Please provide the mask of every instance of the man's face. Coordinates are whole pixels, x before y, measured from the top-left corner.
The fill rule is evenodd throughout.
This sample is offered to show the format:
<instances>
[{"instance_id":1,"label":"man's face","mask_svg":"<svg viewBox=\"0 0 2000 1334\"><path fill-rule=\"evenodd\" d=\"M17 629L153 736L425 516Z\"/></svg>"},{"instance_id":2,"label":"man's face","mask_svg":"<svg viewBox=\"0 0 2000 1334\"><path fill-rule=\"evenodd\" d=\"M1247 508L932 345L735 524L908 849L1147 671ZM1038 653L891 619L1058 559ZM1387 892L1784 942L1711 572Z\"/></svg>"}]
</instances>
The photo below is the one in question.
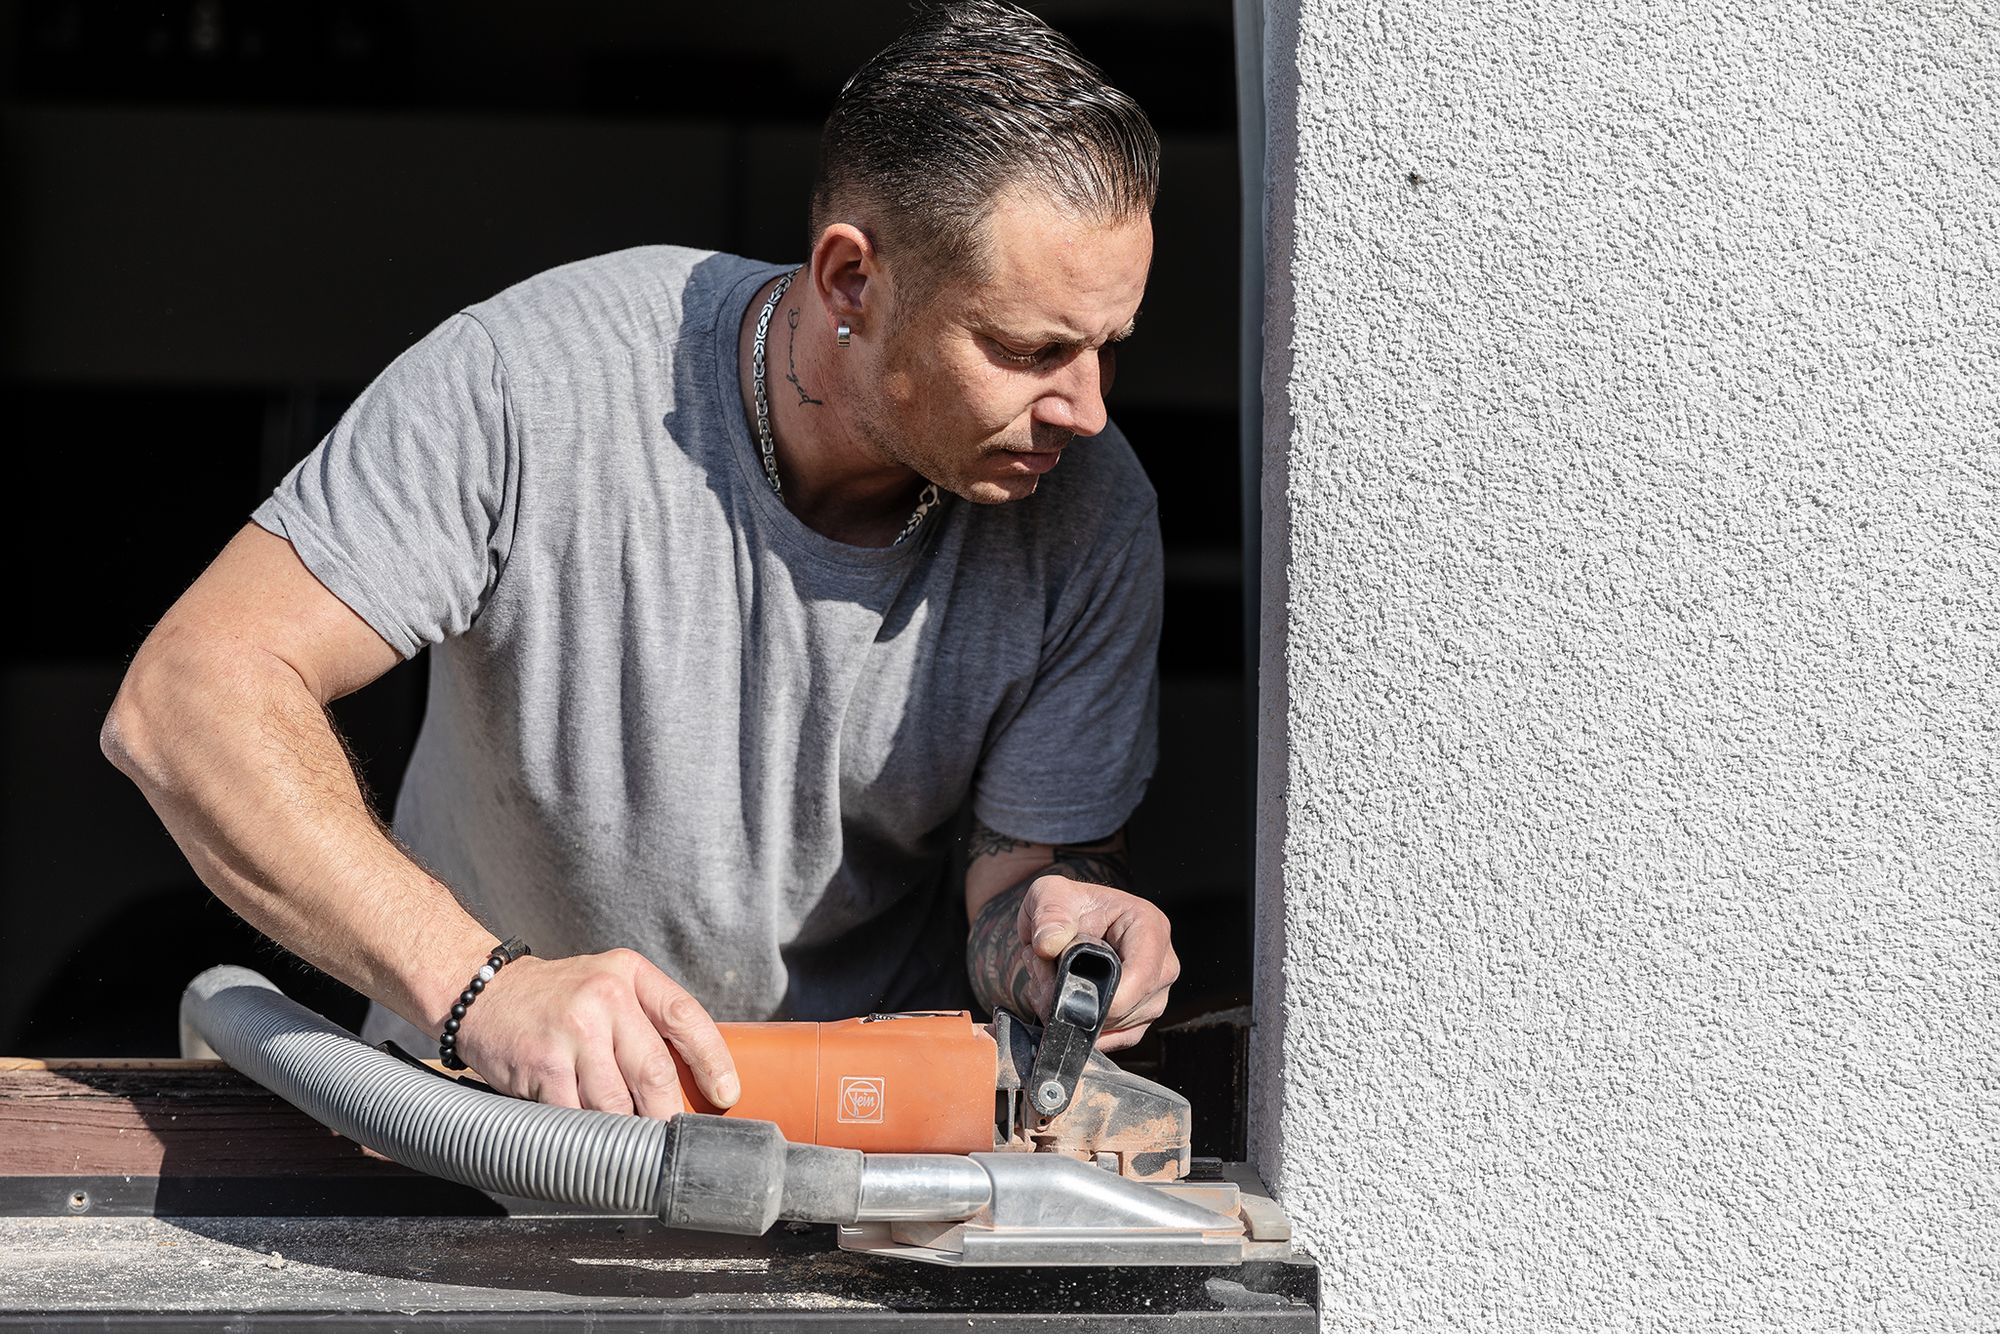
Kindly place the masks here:
<instances>
[{"instance_id":1,"label":"man's face","mask_svg":"<svg viewBox=\"0 0 2000 1334\"><path fill-rule=\"evenodd\" d=\"M1018 189L999 196L986 222L987 280L977 284L948 280L918 309L902 311L883 342L876 385L859 423L876 449L955 494L978 503L998 503L1028 496L1074 437L1096 435L1107 423L1104 399L1114 374L1114 343L1129 334L1140 305L1152 251L1151 221L1143 216L1112 221L1076 218L1044 197Z\"/></svg>"}]
</instances>

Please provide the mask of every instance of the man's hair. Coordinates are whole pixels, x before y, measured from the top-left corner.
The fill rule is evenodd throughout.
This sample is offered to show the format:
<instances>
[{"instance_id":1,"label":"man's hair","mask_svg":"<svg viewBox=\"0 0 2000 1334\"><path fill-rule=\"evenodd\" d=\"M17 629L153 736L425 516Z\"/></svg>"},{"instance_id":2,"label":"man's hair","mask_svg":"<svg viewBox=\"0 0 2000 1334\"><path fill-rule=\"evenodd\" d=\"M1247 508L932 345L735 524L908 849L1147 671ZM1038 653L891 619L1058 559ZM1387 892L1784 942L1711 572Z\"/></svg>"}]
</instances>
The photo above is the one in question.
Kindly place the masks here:
<instances>
[{"instance_id":1,"label":"man's hair","mask_svg":"<svg viewBox=\"0 0 2000 1334\"><path fill-rule=\"evenodd\" d=\"M930 289L950 276L984 277L983 220L997 195L1015 184L1044 193L1080 217L1117 220L1149 213L1158 194L1159 138L1138 104L1117 89L1060 34L1033 14L1001 0L945 0L924 5L906 31L847 80L824 127L811 209L809 246L833 223L866 216L872 240L890 263L905 256L915 262L901 270L918 289Z\"/></svg>"}]
</instances>

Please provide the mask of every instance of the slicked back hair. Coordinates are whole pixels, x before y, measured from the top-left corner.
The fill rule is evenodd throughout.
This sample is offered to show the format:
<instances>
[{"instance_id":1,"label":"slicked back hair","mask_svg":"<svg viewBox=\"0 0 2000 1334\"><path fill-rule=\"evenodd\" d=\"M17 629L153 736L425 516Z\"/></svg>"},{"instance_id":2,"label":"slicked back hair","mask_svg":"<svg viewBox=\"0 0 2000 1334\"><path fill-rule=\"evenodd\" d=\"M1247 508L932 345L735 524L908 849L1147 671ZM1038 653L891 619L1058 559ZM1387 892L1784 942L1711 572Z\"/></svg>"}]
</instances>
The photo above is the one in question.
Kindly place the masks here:
<instances>
[{"instance_id":1,"label":"slicked back hair","mask_svg":"<svg viewBox=\"0 0 2000 1334\"><path fill-rule=\"evenodd\" d=\"M823 131L811 212L809 246L834 222L863 222L886 262L898 265L899 287L928 292L952 276L977 281L985 276L983 219L1000 192L1016 185L1045 195L1079 217L1113 222L1149 214L1158 192L1159 138L1138 104L1111 84L1067 39L1034 15L1002 0L944 0L923 5L909 28L846 81Z\"/></svg>"}]
</instances>

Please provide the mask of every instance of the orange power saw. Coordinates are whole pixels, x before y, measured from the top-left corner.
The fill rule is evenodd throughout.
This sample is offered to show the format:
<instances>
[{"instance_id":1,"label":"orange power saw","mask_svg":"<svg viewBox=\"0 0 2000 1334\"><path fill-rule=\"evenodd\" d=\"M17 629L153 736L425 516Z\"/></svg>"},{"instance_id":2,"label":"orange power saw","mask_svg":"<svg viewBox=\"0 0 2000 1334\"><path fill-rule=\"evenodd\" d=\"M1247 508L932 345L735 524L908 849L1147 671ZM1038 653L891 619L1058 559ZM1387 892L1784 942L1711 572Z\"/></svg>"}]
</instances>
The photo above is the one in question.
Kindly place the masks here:
<instances>
[{"instance_id":1,"label":"orange power saw","mask_svg":"<svg viewBox=\"0 0 2000 1334\"><path fill-rule=\"evenodd\" d=\"M742 1082L743 1098L724 1115L702 1099L684 1065L680 1075L689 1110L667 1122L514 1100L368 1044L284 997L253 971L213 967L190 983L182 1003L184 1055L214 1054L343 1135L409 1166L496 1193L620 1212L652 1212L674 1227L758 1234L780 1219L836 1223L843 1248L955 1265L1231 1264L1289 1254L1289 1226L1252 1177L1242 1172L1190 1172L1191 1107L1178 1093L1120 1068L1094 1049L1119 978L1119 958L1103 943L1081 940L1061 956L1049 1022L1037 1027L1001 1010L987 1026L963 1012L877 1015L831 1023L721 1024Z\"/></svg>"}]
</instances>

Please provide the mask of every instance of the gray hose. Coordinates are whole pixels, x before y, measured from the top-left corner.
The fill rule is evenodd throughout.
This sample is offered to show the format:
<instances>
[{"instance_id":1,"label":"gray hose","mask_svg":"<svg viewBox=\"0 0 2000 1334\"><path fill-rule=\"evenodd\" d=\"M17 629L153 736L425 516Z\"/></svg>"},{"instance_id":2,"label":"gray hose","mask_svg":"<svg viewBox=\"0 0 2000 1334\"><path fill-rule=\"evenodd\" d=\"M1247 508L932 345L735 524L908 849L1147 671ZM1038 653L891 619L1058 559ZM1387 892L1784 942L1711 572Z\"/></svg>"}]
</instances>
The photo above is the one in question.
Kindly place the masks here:
<instances>
[{"instance_id":1,"label":"gray hose","mask_svg":"<svg viewBox=\"0 0 2000 1334\"><path fill-rule=\"evenodd\" d=\"M479 1091L420 1069L360 1041L347 1031L282 995L271 982L250 969L224 965L205 970L188 985L181 1002L182 1027L200 1035L222 1060L341 1134L409 1167L486 1191L560 1202L615 1213L652 1213L672 1138L670 1122L593 1111L553 1107Z\"/></svg>"},{"instance_id":2,"label":"gray hose","mask_svg":"<svg viewBox=\"0 0 2000 1334\"><path fill-rule=\"evenodd\" d=\"M852 1150L787 1143L773 1122L684 1113L669 1121L538 1104L471 1088L376 1049L284 995L268 980L250 969L220 965L198 975L183 992L180 1017L184 1055L209 1051L333 1130L406 1166L489 1192L560 1202L610 1213L653 1213L673 1226L758 1236L779 1218L848 1224L862 1218L959 1219L983 1207L992 1194L985 1171L969 1159L953 1155L881 1155L871 1175L869 1156Z\"/></svg>"}]
</instances>

